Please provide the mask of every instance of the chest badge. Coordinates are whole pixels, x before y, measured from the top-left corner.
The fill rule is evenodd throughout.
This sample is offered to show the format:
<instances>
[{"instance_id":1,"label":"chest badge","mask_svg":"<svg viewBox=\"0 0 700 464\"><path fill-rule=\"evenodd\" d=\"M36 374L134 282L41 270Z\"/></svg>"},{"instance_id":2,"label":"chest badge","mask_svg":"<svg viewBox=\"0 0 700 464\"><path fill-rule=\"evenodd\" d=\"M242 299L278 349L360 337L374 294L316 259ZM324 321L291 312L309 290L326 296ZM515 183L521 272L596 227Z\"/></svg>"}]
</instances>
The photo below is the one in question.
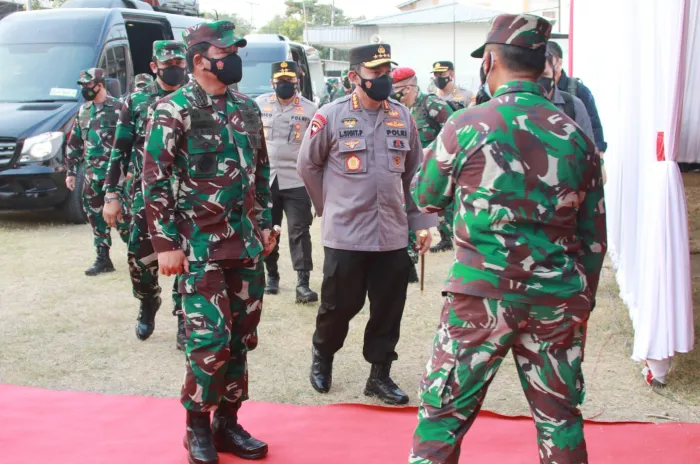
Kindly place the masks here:
<instances>
[{"instance_id":1,"label":"chest badge","mask_svg":"<svg viewBox=\"0 0 700 464\"><path fill-rule=\"evenodd\" d=\"M344 118L342 121L345 127L353 128L355 127L357 123L357 119L355 118Z\"/></svg>"},{"instance_id":2,"label":"chest badge","mask_svg":"<svg viewBox=\"0 0 700 464\"><path fill-rule=\"evenodd\" d=\"M406 148L403 140L395 139L393 142L393 148L400 149Z\"/></svg>"},{"instance_id":3,"label":"chest badge","mask_svg":"<svg viewBox=\"0 0 700 464\"><path fill-rule=\"evenodd\" d=\"M397 128L401 127L405 127L405 123L404 123L400 121L392 120L392 121L385 122L387 126Z\"/></svg>"},{"instance_id":4,"label":"chest badge","mask_svg":"<svg viewBox=\"0 0 700 464\"><path fill-rule=\"evenodd\" d=\"M344 142L344 146L345 145L351 149L353 149L360 144L360 141L356 140L352 140Z\"/></svg>"},{"instance_id":5,"label":"chest badge","mask_svg":"<svg viewBox=\"0 0 700 464\"><path fill-rule=\"evenodd\" d=\"M296 106L294 110L296 114L300 114L303 115L304 113L304 108L301 106Z\"/></svg>"},{"instance_id":6,"label":"chest badge","mask_svg":"<svg viewBox=\"0 0 700 464\"><path fill-rule=\"evenodd\" d=\"M394 166L397 168L400 168L401 166L401 157L399 156L395 156L393 159Z\"/></svg>"},{"instance_id":7,"label":"chest badge","mask_svg":"<svg viewBox=\"0 0 700 464\"><path fill-rule=\"evenodd\" d=\"M399 117L399 113L397 110L393 109L392 109L386 113L390 117Z\"/></svg>"},{"instance_id":8,"label":"chest badge","mask_svg":"<svg viewBox=\"0 0 700 464\"><path fill-rule=\"evenodd\" d=\"M350 155L346 160L346 166L349 171L358 171L361 167L361 161L359 157L355 155Z\"/></svg>"}]
</instances>

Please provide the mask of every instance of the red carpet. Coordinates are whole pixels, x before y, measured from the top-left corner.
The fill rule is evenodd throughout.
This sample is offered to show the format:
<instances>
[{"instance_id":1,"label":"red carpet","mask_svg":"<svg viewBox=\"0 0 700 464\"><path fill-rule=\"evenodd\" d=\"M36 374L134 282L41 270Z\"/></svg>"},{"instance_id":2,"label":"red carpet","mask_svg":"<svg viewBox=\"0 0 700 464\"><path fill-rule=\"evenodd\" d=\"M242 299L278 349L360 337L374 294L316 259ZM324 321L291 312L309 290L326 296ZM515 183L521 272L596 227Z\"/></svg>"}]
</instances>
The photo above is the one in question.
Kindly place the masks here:
<instances>
[{"instance_id":1,"label":"red carpet","mask_svg":"<svg viewBox=\"0 0 700 464\"><path fill-rule=\"evenodd\" d=\"M177 399L166 399L64 392L0 385L0 464L134 464L161 463L186 464L186 454L182 444L184 413ZM383 464L406 463L416 416L415 408L395 410L355 405L310 407L248 402L242 411L242 421L249 430L269 443L271 452L263 462L277 464ZM700 424L587 423L586 432L591 464L616 463L691 464L700 463ZM462 462L510 464L538 462L534 427L528 418L509 418L483 412L464 441ZM222 454L221 464L245 462Z\"/></svg>"}]
</instances>

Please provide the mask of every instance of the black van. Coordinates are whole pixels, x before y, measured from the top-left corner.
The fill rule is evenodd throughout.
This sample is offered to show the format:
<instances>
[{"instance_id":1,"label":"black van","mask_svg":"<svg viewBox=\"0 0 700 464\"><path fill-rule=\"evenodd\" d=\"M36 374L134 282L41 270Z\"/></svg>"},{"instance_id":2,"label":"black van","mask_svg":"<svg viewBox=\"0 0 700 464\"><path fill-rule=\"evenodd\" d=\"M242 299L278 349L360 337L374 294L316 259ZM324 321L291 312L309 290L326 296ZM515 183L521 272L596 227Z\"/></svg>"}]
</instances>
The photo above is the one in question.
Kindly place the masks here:
<instances>
[{"instance_id":1,"label":"black van","mask_svg":"<svg viewBox=\"0 0 700 464\"><path fill-rule=\"evenodd\" d=\"M131 9L83 8L60 8L55 9L13 13L0 20L0 190L0 210L62 208L68 221L78 223L86 221L82 206L83 173L79 171L75 190L71 193L65 186L65 155L66 137L79 107L83 101L76 83L80 70L95 67L105 68L108 79L107 88L113 96L120 97L132 88L133 77L140 73L150 73L152 43L156 40L173 39L182 40L182 31L206 19Z\"/></svg>"},{"instance_id":2,"label":"black van","mask_svg":"<svg viewBox=\"0 0 700 464\"><path fill-rule=\"evenodd\" d=\"M265 93L272 92L271 77L271 64L275 62L294 60L302 72L300 82L300 89L303 96L311 101L315 101L311 77L309 71L309 65L303 45L289 41L285 36L273 34L251 34L246 36L247 46L239 51L243 64L243 79L238 85L238 90L251 97L255 98Z\"/></svg>"}]
</instances>

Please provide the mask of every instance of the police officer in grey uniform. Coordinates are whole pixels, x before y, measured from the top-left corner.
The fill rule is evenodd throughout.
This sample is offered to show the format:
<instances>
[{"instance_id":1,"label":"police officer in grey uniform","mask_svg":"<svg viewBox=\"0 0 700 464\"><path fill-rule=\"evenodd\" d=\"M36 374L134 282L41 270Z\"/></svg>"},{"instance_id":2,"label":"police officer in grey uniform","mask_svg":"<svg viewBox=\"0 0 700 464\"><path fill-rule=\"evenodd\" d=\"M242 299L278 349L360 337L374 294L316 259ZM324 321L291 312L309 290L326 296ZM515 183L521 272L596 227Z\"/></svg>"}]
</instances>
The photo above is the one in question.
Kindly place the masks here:
<instances>
[{"instance_id":1,"label":"police officer in grey uniform","mask_svg":"<svg viewBox=\"0 0 700 464\"><path fill-rule=\"evenodd\" d=\"M434 82L437 88L436 95L440 98L452 104L453 110L464 108L468 106L473 96L472 92L457 87L455 83L455 75L454 64L450 61L438 61L433 64L432 72L434 77Z\"/></svg>"},{"instance_id":2,"label":"police officer in grey uniform","mask_svg":"<svg viewBox=\"0 0 700 464\"><path fill-rule=\"evenodd\" d=\"M423 158L421 144L413 118L406 107L388 98L392 91L390 45L374 44L351 49L349 78L356 86L353 93L324 106L316 113L302 143L296 168L308 190L317 215L321 216L325 260L321 299L313 341L313 358L310 378L313 388L324 394L331 389L333 356L343 345L351 319L362 309L367 295L370 302L370 317L365 331L363 355L372 366L364 394L377 397L388 404L406 404L410 398L390 379L390 366L398 357L396 353L411 264L407 251L409 227L418 233L420 254L426 253L430 246L430 234L421 234L437 223L437 217L419 212L410 194L409 184Z\"/></svg>"},{"instance_id":3,"label":"police officer in grey uniform","mask_svg":"<svg viewBox=\"0 0 700 464\"><path fill-rule=\"evenodd\" d=\"M297 159L303 137L317 108L315 104L301 96L297 89L298 83L298 67L295 61L283 61L272 64L272 84L275 92L259 96L256 100L261 110L267 148L270 160L270 178L273 203L272 220L274 225L281 225L283 214L287 217L289 244L293 266L298 275L296 291L296 303L308 303L318 301L318 294L309 288L310 273L313 267L311 238L309 230L313 219L310 199L302 181L296 171ZM267 282L265 290L267 294L277 294L279 290L280 275L278 271L279 241L274 251L264 259L267 272Z\"/></svg>"}]
</instances>

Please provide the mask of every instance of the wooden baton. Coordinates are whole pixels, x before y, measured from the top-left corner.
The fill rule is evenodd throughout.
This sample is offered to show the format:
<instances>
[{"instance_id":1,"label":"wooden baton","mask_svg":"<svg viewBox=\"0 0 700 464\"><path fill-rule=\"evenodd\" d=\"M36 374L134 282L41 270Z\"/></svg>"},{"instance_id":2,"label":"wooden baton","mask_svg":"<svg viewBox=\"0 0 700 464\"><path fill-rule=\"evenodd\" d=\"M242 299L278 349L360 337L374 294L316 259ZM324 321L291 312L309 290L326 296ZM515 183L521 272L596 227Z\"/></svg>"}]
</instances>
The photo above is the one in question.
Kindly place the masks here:
<instances>
[{"instance_id":1,"label":"wooden baton","mask_svg":"<svg viewBox=\"0 0 700 464\"><path fill-rule=\"evenodd\" d=\"M421 265L420 278L420 287L421 297L423 294L424 288L424 284L425 262L425 253L420 256ZM421 242L421 246L423 241L428 234L428 232L424 230L420 234Z\"/></svg>"}]
</instances>

